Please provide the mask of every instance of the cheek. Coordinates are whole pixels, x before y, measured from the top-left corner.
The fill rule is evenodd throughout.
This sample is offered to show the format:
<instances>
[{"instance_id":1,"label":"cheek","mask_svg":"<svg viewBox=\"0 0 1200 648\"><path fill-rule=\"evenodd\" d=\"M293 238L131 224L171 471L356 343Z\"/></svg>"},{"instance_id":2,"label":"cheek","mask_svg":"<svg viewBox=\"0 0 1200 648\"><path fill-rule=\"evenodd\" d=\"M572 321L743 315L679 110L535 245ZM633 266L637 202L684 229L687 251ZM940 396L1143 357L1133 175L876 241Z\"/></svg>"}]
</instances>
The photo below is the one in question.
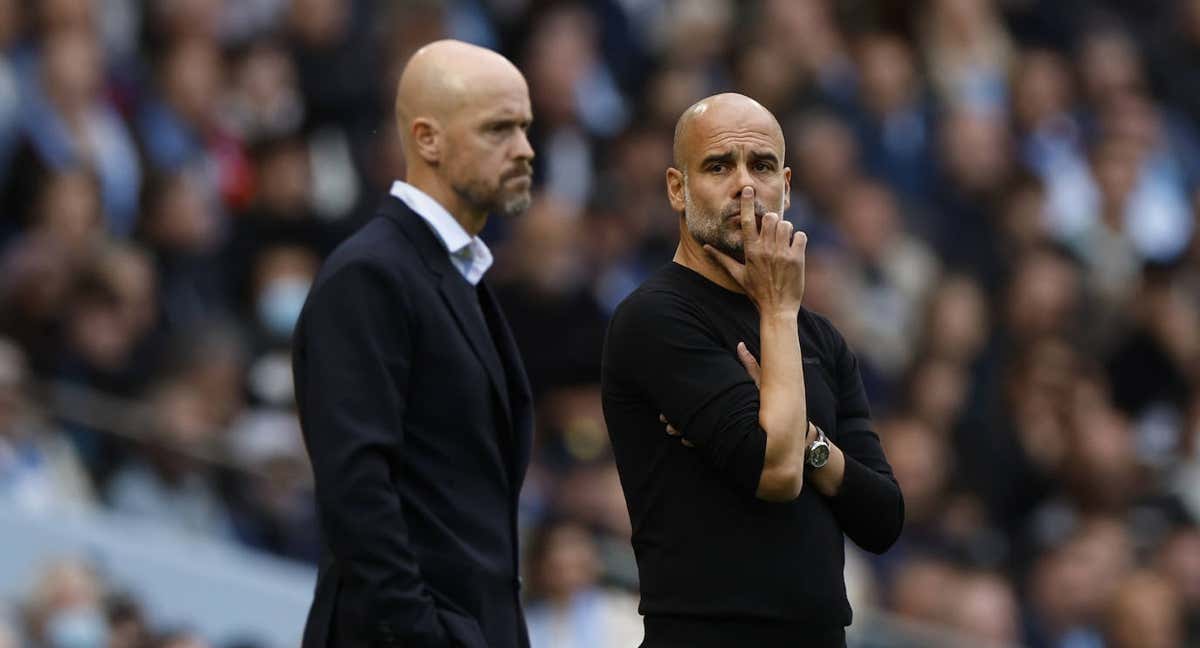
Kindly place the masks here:
<instances>
[{"instance_id":1,"label":"cheek","mask_svg":"<svg viewBox=\"0 0 1200 648\"><path fill-rule=\"evenodd\" d=\"M785 198L784 183L782 177L777 180L773 180L763 187L762 196L762 202L767 211L775 211L782 214L785 204Z\"/></svg>"}]
</instances>

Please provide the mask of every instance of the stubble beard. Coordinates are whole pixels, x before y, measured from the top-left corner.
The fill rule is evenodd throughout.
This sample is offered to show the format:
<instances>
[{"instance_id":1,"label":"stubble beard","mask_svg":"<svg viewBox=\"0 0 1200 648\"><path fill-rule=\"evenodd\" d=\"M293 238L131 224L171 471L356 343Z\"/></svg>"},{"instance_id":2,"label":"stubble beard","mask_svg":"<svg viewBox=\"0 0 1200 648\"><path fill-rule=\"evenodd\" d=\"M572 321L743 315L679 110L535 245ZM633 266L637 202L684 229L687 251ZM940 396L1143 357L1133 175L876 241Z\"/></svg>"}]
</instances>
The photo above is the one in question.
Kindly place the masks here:
<instances>
[{"instance_id":1,"label":"stubble beard","mask_svg":"<svg viewBox=\"0 0 1200 648\"><path fill-rule=\"evenodd\" d=\"M683 184L685 203L685 223L692 238L702 246L706 244L731 257L741 263L745 263L743 241L739 230L726 226L726 218L719 212L715 212L700 207L693 202L685 175Z\"/></svg>"},{"instance_id":2,"label":"stubble beard","mask_svg":"<svg viewBox=\"0 0 1200 648\"><path fill-rule=\"evenodd\" d=\"M496 214L506 218L516 217L524 213L530 206L532 202L531 190L527 189L511 193L506 193L501 186L494 189L485 186L482 182L472 181L451 186L455 193L468 205L473 209L490 214Z\"/></svg>"},{"instance_id":3,"label":"stubble beard","mask_svg":"<svg viewBox=\"0 0 1200 648\"><path fill-rule=\"evenodd\" d=\"M698 206L693 202L688 186L686 174L684 174L685 221L689 233L695 241L702 245L707 244L740 262L745 264L744 243L739 223L737 227L729 227L729 215L718 212L712 212ZM764 206L755 200L756 215L759 220L765 212ZM782 216L784 209L783 198L775 213Z\"/></svg>"}]
</instances>

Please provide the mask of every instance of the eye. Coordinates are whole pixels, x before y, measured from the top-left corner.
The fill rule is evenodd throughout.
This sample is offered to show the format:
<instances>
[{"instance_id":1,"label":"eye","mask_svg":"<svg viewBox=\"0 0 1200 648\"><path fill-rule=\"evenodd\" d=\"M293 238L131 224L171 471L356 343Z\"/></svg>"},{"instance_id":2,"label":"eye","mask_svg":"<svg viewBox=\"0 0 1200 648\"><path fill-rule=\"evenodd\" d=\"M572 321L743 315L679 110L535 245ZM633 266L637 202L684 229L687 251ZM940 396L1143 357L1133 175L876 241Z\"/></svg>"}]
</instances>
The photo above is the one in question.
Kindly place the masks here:
<instances>
[{"instance_id":1,"label":"eye","mask_svg":"<svg viewBox=\"0 0 1200 648\"><path fill-rule=\"evenodd\" d=\"M713 173L720 173L724 171L726 167L723 163L714 163L709 166L709 171Z\"/></svg>"},{"instance_id":2,"label":"eye","mask_svg":"<svg viewBox=\"0 0 1200 648\"><path fill-rule=\"evenodd\" d=\"M759 172L769 172L773 170L773 166L767 162L757 162L755 165L755 170Z\"/></svg>"}]
</instances>

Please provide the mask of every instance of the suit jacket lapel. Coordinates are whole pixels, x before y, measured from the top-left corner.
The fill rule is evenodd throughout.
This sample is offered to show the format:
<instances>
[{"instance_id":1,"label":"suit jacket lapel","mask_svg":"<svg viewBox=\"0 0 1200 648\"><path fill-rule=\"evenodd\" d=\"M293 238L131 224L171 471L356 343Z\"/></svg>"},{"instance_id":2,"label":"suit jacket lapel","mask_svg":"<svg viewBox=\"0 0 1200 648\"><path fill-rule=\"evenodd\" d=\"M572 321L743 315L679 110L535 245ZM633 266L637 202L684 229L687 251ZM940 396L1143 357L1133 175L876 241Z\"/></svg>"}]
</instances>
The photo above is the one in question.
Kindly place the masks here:
<instances>
[{"instance_id":1,"label":"suit jacket lapel","mask_svg":"<svg viewBox=\"0 0 1200 648\"><path fill-rule=\"evenodd\" d=\"M501 360L482 312L473 287L455 270L443 275L439 284L439 292L453 314L462 332L469 342L472 349L485 368L494 392L500 400L506 425L511 429L512 423L508 391L500 387L505 384L502 372Z\"/></svg>"},{"instance_id":2,"label":"suit jacket lapel","mask_svg":"<svg viewBox=\"0 0 1200 648\"><path fill-rule=\"evenodd\" d=\"M450 261L448 252L424 220L399 199L390 196L384 209L388 216L398 223L417 249L428 267L438 279L438 291L456 320L460 331L467 340L472 350L485 369L493 392L500 401L505 424L512 430L512 417L507 390L500 388L504 384L497 343L493 345L490 332L483 317L475 290L462 276Z\"/></svg>"}]
</instances>

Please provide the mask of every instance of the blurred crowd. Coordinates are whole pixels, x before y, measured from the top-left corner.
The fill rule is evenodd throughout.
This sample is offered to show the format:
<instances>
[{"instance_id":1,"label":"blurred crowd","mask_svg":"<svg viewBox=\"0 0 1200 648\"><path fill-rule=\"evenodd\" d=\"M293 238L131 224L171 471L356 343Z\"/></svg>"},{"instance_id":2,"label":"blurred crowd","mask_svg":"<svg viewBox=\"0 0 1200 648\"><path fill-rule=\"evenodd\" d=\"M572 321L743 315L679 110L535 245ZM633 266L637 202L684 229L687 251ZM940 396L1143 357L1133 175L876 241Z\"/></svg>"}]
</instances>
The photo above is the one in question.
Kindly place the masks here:
<instances>
[{"instance_id":1,"label":"blurred crowd","mask_svg":"<svg viewBox=\"0 0 1200 648\"><path fill-rule=\"evenodd\" d=\"M537 395L537 440L522 505L529 624L535 648L635 646L640 632L629 523L599 407L599 360L607 317L626 294L674 253L678 224L663 189L674 121L691 102L720 90L746 93L773 110L785 128L792 179L791 220L810 234L805 306L832 318L858 355L880 435L906 497L907 525L898 546L880 558L851 552L848 581L854 603L969 638L1044 648L1169 648L1200 645L1200 37L1200 0L758 0L0 0L0 499L55 516L109 509L301 561L315 561L320 549L309 470L294 411L288 338L322 256L366 219L403 171L391 106L398 71L417 46L447 35L491 47L517 61L531 85L537 190L533 208L519 220L491 220L483 235L499 259L487 277L502 298ZM205 648L204 636L147 623L142 604L77 556L49 565L0 616L0 647Z\"/></svg>"}]
</instances>

